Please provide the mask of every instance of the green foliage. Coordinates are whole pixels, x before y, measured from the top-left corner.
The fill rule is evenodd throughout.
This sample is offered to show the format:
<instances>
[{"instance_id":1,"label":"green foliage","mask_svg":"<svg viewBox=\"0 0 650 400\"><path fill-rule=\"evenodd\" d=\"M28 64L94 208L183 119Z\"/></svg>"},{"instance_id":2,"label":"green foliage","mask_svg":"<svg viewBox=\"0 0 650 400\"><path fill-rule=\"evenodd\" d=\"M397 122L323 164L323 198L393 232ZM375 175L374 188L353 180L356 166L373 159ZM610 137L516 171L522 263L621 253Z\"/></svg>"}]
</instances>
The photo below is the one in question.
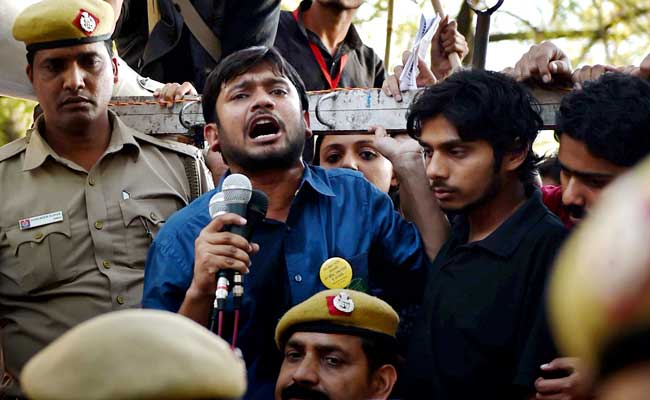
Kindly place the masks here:
<instances>
[{"instance_id":1,"label":"green foliage","mask_svg":"<svg viewBox=\"0 0 650 400\"><path fill-rule=\"evenodd\" d=\"M544 40L569 39L571 48L565 48L570 54L574 65L585 63L590 64L596 63L618 65L638 64L644 55L648 54L648 37L650 33L650 0L554 0L545 5L552 9L548 17L537 21L519 20L519 30L515 32L501 32L491 35L491 41L512 40L540 42Z\"/></svg>"},{"instance_id":2,"label":"green foliage","mask_svg":"<svg viewBox=\"0 0 650 400\"><path fill-rule=\"evenodd\" d=\"M24 135L25 131L32 124L32 115L35 103L27 100L18 99L6 97L0 97L0 146L10 142Z\"/></svg>"},{"instance_id":3,"label":"green foliage","mask_svg":"<svg viewBox=\"0 0 650 400\"><path fill-rule=\"evenodd\" d=\"M568 39L562 45L570 55L574 65L604 63L616 65L638 64L649 51L648 42L650 35L650 0L536 0L530 2L530 6L539 10L538 17L533 20L527 20L521 16L512 14L504 7L498 12L510 15L515 23L511 32L492 31L490 41L514 40L531 44L547 40ZM391 59L386 63L392 65L399 64L399 54L407 48L417 28L418 20L401 20L396 18L393 22L393 27ZM469 13L464 1L458 0L447 0L442 2L448 13L458 19L459 31L465 35L471 47L473 40L473 13ZM366 0L366 6L370 5L373 11L362 16L357 16L356 24L362 33L371 25L371 30L377 28L376 20L386 20L387 0ZM395 0L395 9L406 6L413 7L408 0ZM417 1L419 8L430 2L427 0ZM471 63L471 53L465 60L466 65Z\"/></svg>"}]
</instances>

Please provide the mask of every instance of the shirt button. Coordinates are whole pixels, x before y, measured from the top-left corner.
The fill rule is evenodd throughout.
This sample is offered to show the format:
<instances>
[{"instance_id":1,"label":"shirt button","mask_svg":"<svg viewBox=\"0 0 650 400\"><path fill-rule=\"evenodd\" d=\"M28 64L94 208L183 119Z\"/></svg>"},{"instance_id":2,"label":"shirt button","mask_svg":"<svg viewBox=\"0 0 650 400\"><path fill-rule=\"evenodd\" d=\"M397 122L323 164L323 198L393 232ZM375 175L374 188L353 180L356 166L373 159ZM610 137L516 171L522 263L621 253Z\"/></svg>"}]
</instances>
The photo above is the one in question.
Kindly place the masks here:
<instances>
[{"instance_id":1,"label":"shirt button","mask_svg":"<svg viewBox=\"0 0 650 400\"><path fill-rule=\"evenodd\" d=\"M125 304L124 303L124 299L123 296L119 295L116 298L117 303L121 305Z\"/></svg>"},{"instance_id":2,"label":"shirt button","mask_svg":"<svg viewBox=\"0 0 650 400\"><path fill-rule=\"evenodd\" d=\"M110 269L111 268L111 264L110 262L105 260L105 261L102 262L102 266L106 269Z\"/></svg>"},{"instance_id":3,"label":"shirt button","mask_svg":"<svg viewBox=\"0 0 650 400\"><path fill-rule=\"evenodd\" d=\"M152 221L156 222L158 219L157 215L153 212L149 214L151 215L149 216Z\"/></svg>"},{"instance_id":4,"label":"shirt button","mask_svg":"<svg viewBox=\"0 0 650 400\"><path fill-rule=\"evenodd\" d=\"M35 240L39 240L43 238L44 237L43 233L39 232L34 234L34 238Z\"/></svg>"},{"instance_id":5,"label":"shirt button","mask_svg":"<svg viewBox=\"0 0 650 400\"><path fill-rule=\"evenodd\" d=\"M94 225L97 230L99 230L103 229L104 223L104 222L100 220L96 222L95 223Z\"/></svg>"},{"instance_id":6,"label":"shirt button","mask_svg":"<svg viewBox=\"0 0 650 400\"><path fill-rule=\"evenodd\" d=\"M302 277L300 274L296 274L294 277L294 280L299 283L302 282L303 278Z\"/></svg>"},{"instance_id":7,"label":"shirt button","mask_svg":"<svg viewBox=\"0 0 650 400\"><path fill-rule=\"evenodd\" d=\"M95 179L92 177L90 177L88 181L88 182L90 186L94 186L96 182L95 183Z\"/></svg>"}]
</instances>

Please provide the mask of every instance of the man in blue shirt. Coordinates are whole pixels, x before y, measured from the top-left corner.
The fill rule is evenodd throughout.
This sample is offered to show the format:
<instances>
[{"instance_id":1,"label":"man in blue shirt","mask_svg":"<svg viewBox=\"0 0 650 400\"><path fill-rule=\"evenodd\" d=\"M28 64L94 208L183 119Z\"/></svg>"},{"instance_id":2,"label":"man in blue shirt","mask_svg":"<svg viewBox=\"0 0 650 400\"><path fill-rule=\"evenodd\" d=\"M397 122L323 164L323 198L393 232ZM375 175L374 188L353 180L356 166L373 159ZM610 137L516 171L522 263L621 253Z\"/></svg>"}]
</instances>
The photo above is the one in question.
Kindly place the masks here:
<instances>
[{"instance_id":1,"label":"man in blue shirt","mask_svg":"<svg viewBox=\"0 0 650 400\"><path fill-rule=\"evenodd\" d=\"M215 275L219 269L233 269L245 274L241 326L238 345L242 350L248 366L249 380L248 398L270 399L281 361L274 348L273 333L277 321L290 306L300 303L325 288L319 277L319 266L330 257L343 257L353 266L353 288L367 287L370 293L394 303L418 301L423 289L422 283L428 254L435 254L444 239L444 234L438 234L425 248L415 226L403 220L393 209L391 200L356 172L338 169L328 171L302 163L301 156L305 140L312 135L308 125L308 104L303 84L293 68L273 49L257 47L240 51L224 59L209 77L204 91L203 108L206 124L205 133L212 151L220 151L233 173L247 174L255 188L265 191L269 198L268 218L255 230L250 243L240 236L221 231L224 225L244 224L243 218L228 213L211 221L208 211L209 200L220 188L201 197L168 220L151 247L147 260L143 307L163 309L180 313L206 325L216 289ZM410 164L413 185L407 184L406 193L414 198L428 192L422 158ZM442 222L442 213L426 201L419 201L417 207L428 207L428 216ZM415 219L427 237L432 224L431 219L425 224ZM223 332L232 332L227 325ZM397 163L399 168L409 163Z\"/></svg>"}]
</instances>

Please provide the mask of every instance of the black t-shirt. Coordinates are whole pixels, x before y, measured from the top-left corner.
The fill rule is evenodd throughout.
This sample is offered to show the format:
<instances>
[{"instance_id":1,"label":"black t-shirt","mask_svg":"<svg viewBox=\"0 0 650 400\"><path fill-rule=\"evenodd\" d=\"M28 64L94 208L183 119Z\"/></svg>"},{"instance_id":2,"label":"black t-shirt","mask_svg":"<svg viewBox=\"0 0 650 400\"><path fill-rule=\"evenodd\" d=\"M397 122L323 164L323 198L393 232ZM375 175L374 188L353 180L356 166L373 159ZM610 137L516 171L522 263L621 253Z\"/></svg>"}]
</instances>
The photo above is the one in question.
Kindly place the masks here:
<instances>
[{"instance_id":1,"label":"black t-shirt","mask_svg":"<svg viewBox=\"0 0 650 400\"><path fill-rule=\"evenodd\" d=\"M338 87L343 88L349 88L353 87L364 88L381 87L385 78L384 64L370 47L364 45L354 26L351 26L346 37L335 55L332 56L317 35L306 29L302 23L300 15L297 23L291 12L282 11L275 41L275 46L286 60L294 67L302 79L308 91L323 90L330 90L329 85L320 68L310 47L309 42L316 44L320 51L333 79L339 73L341 58L344 54L348 55ZM300 6L301 11L310 8L311 2L303 1Z\"/></svg>"},{"instance_id":2,"label":"black t-shirt","mask_svg":"<svg viewBox=\"0 0 650 400\"><path fill-rule=\"evenodd\" d=\"M454 220L450 238L439 252L428 280L423 307L410 344L406 370L403 383L408 399L522 399L527 394L534 393L534 382L541 364L549 362L557 355L551 340L543 310L545 282L555 256L566 235L566 231L561 222L542 205L540 191L534 190L528 200L492 234L480 241L468 243L469 225L462 215Z\"/></svg>"},{"instance_id":3,"label":"black t-shirt","mask_svg":"<svg viewBox=\"0 0 650 400\"><path fill-rule=\"evenodd\" d=\"M149 37L147 17L147 2L142 0L125 0L123 6L121 15L113 35L120 55L131 67L143 75L165 83L190 81L196 87L197 91L202 92L205 79L216 64L184 24L182 17L171 0L158 0L160 19ZM256 45L273 46L280 12L280 0L192 0L192 4L221 42L223 57L244 48Z\"/></svg>"}]
</instances>

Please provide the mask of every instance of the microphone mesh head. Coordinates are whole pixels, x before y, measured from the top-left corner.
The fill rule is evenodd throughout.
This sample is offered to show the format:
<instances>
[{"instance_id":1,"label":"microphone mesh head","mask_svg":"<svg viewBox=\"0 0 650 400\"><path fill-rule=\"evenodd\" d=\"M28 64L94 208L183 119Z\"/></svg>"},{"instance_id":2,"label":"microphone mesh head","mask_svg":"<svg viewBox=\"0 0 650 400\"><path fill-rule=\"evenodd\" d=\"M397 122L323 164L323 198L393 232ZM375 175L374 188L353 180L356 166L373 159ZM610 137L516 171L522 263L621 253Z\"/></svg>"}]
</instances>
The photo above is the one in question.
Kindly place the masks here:
<instances>
[{"instance_id":1,"label":"microphone mesh head","mask_svg":"<svg viewBox=\"0 0 650 400\"><path fill-rule=\"evenodd\" d=\"M221 214L228 212L228 206L225 200L223 191L218 193L214 194L210 200L209 205L209 214L212 219Z\"/></svg>"},{"instance_id":2,"label":"microphone mesh head","mask_svg":"<svg viewBox=\"0 0 650 400\"><path fill-rule=\"evenodd\" d=\"M239 174L232 174L225 178L221 188L224 195L224 199L226 203L239 203L248 204L252 195L252 186L250 180L245 175Z\"/></svg>"}]
</instances>

